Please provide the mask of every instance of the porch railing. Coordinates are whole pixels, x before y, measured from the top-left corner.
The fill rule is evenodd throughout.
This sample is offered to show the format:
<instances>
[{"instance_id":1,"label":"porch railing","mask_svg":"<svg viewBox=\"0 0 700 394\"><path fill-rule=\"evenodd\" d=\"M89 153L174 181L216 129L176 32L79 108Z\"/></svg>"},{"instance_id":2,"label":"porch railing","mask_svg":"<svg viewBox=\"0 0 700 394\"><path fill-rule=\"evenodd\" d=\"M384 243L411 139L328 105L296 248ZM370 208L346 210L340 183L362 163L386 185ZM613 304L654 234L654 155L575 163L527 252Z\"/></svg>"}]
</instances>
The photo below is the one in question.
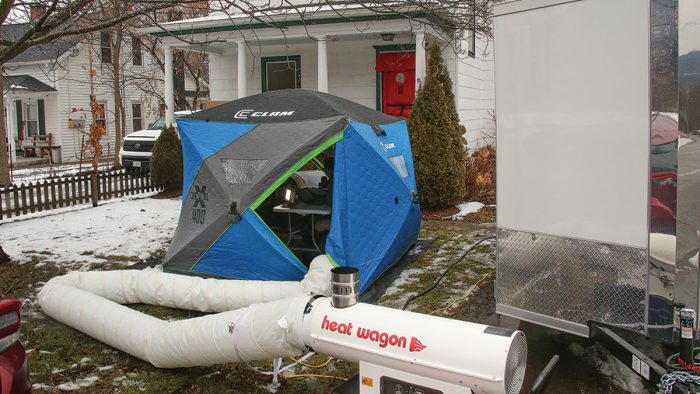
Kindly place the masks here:
<instances>
[{"instance_id":1,"label":"porch railing","mask_svg":"<svg viewBox=\"0 0 700 394\"><path fill-rule=\"evenodd\" d=\"M0 190L0 221L7 218L76 205L92 203L93 186L96 187L97 200L102 201L114 198L161 190L152 184L150 174L145 171L134 171L121 169L96 174L68 176L25 183L8 187Z\"/></svg>"}]
</instances>

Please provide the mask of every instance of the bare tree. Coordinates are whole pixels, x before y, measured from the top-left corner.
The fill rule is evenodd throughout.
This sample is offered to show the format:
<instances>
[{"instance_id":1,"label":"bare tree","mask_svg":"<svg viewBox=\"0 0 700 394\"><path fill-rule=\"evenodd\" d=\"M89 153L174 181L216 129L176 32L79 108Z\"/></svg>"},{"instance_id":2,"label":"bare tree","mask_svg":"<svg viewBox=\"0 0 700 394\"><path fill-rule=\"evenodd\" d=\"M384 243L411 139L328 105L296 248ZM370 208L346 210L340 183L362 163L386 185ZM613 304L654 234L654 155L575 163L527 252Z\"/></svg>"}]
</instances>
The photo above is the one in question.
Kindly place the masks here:
<instances>
[{"instance_id":1,"label":"bare tree","mask_svg":"<svg viewBox=\"0 0 700 394\"><path fill-rule=\"evenodd\" d=\"M114 0L126 5L123 12L110 15L103 15L100 11L99 3L95 0L38 0L30 2L20 2L13 0L0 0L0 21L2 25L18 23L26 23L27 27L22 34L15 36L7 34L0 27L0 70L4 69L4 65L31 47L52 42L63 37L82 35L101 30L143 15L178 4L186 3L189 1L155 0L143 2ZM7 134L4 120L0 124L0 185L10 185L8 150L7 145ZM39 16L34 20L29 22L32 12ZM4 106L4 96L0 101L0 105Z\"/></svg>"},{"instance_id":2,"label":"bare tree","mask_svg":"<svg viewBox=\"0 0 700 394\"><path fill-rule=\"evenodd\" d=\"M9 37L0 31L0 71L3 66L28 48L69 36L80 35L111 28L119 32L113 42L116 54L111 63L118 72L114 75L115 109L120 115L115 115L118 143L124 133L123 108L120 95L121 88L119 84L124 78L118 65L122 58L121 47L116 41L123 42L125 27L155 24L205 15L210 12L225 12L232 18L244 15L265 27L285 29L274 16L284 12L297 15L305 27L306 16L321 7L334 12L341 18L345 18L345 10L352 8L368 10L376 14L400 15L412 22L431 25L443 41L455 47L456 53L467 53L460 47L469 34L491 37L491 11L493 4L501 0L407 0L397 1L375 0L310 0L304 3L287 0L216 0L212 1L192 0L177 1L171 0L128 1L112 0L36 0L32 2L17 2L13 0L0 0L0 24L27 22L31 7L39 7L44 13L20 37ZM176 52L176 56L181 56L184 62L184 70L196 80L206 79L207 74L206 54ZM0 121L0 185L8 185L10 181L5 123ZM153 54L162 70L163 64L157 40L147 36L144 40L144 48ZM202 87L198 82L193 102L189 104L181 94L176 98L178 108L192 108ZM138 85L156 95L159 89L151 82ZM208 42L192 42L190 44L205 48ZM138 81L139 75L129 77ZM360 33L363 27L356 25ZM111 12L102 12L107 7Z\"/></svg>"}]
</instances>

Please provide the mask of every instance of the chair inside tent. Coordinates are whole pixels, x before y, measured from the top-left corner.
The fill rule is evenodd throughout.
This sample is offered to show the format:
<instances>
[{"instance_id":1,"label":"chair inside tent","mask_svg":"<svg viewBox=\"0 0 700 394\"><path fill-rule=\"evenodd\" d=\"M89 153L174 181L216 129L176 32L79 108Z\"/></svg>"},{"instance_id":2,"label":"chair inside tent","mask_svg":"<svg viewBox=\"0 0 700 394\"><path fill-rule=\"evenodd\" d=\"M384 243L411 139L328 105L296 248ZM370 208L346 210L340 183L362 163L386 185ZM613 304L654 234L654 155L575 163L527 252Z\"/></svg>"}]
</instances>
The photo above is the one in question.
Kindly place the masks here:
<instances>
[{"instance_id":1,"label":"chair inside tent","mask_svg":"<svg viewBox=\"0 0 700 394\"><path fill-rule=\"evenodd\" d=\"M335 265L359 267L361 293L414 244L420 228L420 216L411 150L405 121L335 96L314 91L292 89L265 93L236 100L177 120L183 149L184 170L182 210L176 231L164 263L165 271L215 277L268 280L301 280L312 257L325 253Z\"/></svg>"}]
</instances>

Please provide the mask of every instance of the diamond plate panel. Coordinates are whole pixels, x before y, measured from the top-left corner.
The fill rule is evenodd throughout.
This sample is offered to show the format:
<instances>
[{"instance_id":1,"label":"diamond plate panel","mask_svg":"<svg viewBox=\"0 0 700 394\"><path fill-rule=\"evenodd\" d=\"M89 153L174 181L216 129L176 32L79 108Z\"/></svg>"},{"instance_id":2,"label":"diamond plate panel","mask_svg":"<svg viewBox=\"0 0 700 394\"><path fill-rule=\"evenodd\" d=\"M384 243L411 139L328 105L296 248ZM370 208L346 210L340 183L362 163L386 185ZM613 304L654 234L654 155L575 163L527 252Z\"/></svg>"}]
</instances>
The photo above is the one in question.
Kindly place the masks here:
<instances>
[{"instance_id":1,"label":"diamond plate panel","mask_svg":"<svg viewBox=\"0 0 700 394\"><path fill-rule=\"evenodd\" d=\"M645 324L648 258L646 249L607 244L591 241L565 238L498 228L497 258L496 303L586 326L590 320L622 327L641 333L645 333Z\"/></svg>"}]
</instances>

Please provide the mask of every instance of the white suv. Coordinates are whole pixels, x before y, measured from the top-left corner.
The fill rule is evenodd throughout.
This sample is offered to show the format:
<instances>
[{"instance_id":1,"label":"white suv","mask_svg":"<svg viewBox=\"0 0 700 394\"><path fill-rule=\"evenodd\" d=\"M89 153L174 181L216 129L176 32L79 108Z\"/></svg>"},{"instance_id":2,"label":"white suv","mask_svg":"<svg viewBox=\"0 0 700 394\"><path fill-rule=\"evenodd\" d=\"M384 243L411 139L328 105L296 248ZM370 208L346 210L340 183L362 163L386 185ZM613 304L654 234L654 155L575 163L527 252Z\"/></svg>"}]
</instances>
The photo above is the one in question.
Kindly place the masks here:
<instances>
[{"instance_id":1,"label":"white suv","mask_svg":"<svg viewBox=\"0 0 700 394\"><path fill-rule=\"evenodd\" d=\"M161 117L152 123L146 129L134 132L126 136L122 141L121 148L119 152L119 156L122 167L129 168L148 168L149 166L152 150L156 140L160 135L165 125L165 118ZM179 111L175 113L175 117L178 118L189 115L196 111Z\"/></svg>"}]
</instances>

